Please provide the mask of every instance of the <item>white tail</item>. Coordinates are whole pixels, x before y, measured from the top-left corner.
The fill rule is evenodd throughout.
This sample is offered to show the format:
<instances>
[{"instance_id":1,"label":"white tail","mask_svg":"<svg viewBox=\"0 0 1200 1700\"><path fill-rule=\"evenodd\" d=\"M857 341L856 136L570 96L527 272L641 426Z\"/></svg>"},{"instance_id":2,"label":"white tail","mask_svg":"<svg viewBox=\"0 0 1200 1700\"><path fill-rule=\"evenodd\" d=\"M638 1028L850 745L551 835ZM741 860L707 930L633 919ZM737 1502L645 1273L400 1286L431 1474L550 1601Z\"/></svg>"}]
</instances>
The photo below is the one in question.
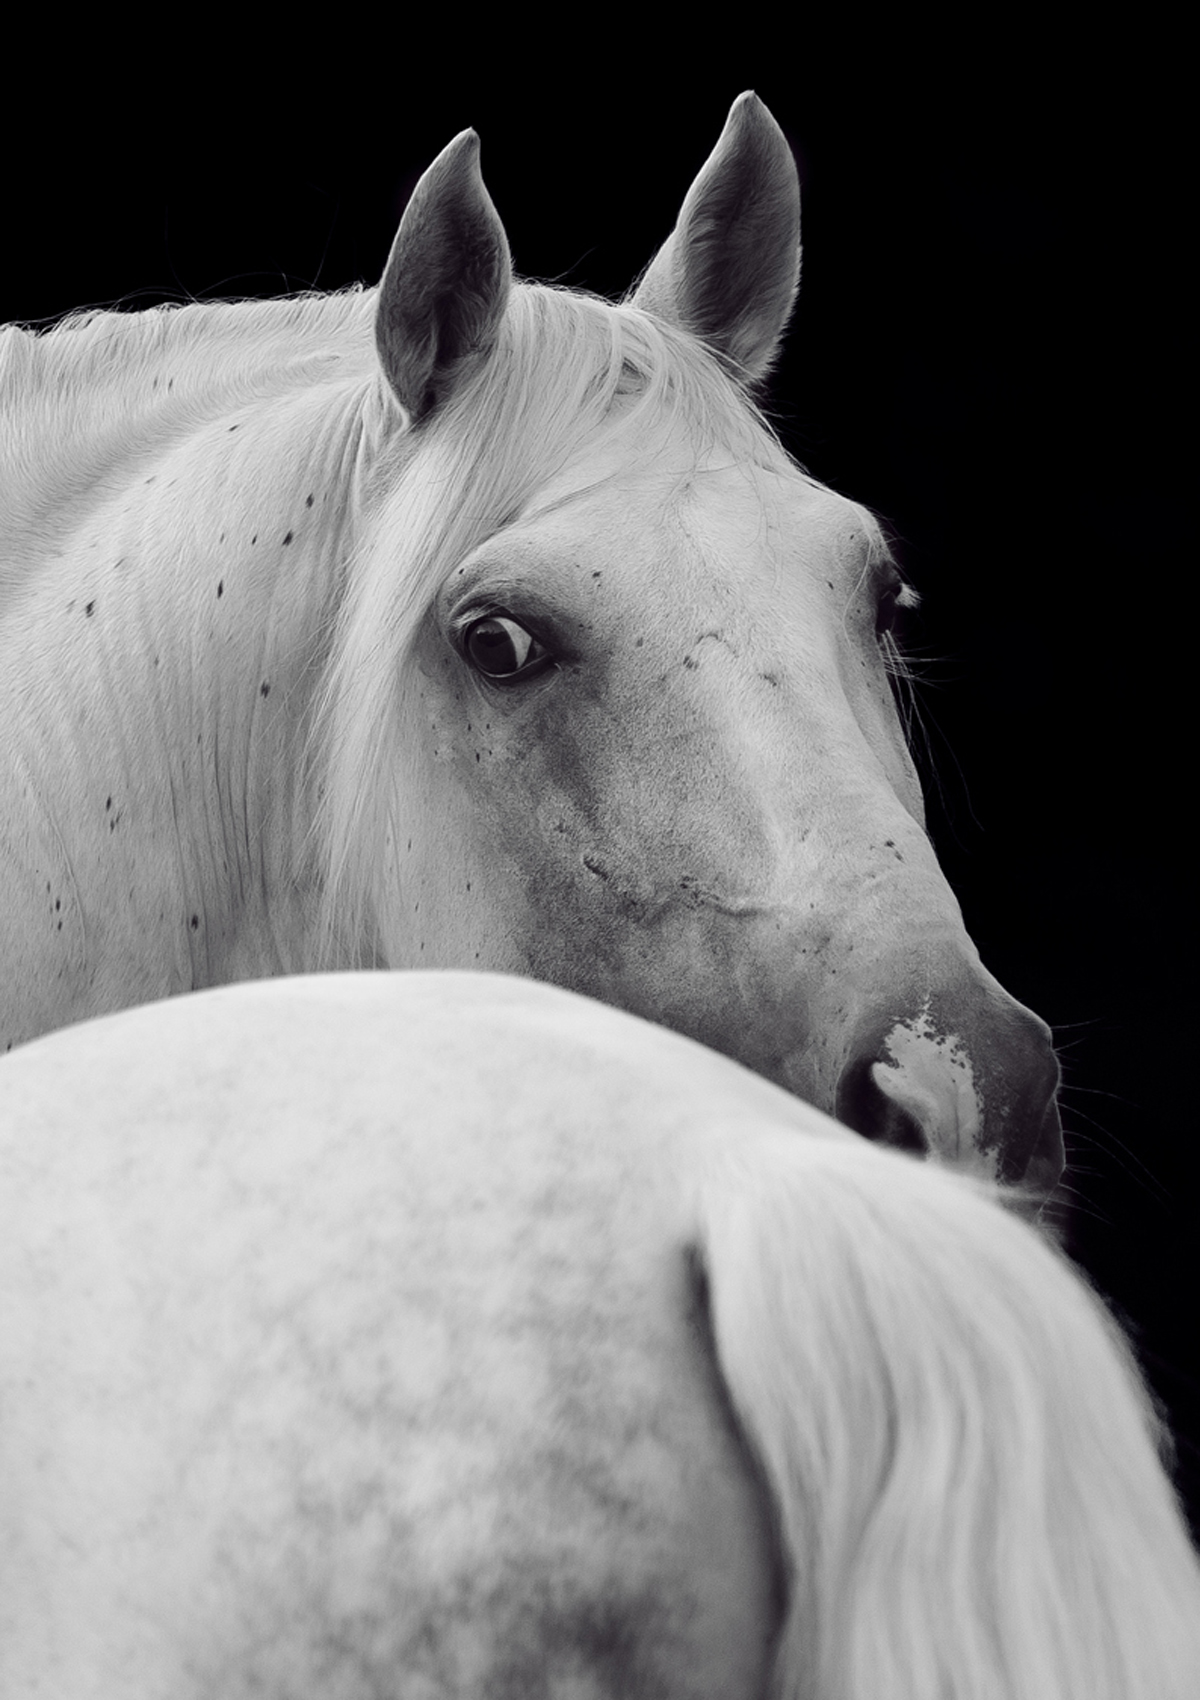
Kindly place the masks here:
<instances>
[{"instance_id":1,"label":"white tail","mask_svg":"<svg viewBox=\"0 0 1200 1700\"><path fill-rule=\"evenodd\" d=\"M717 1352L736 1407L774 1495L790 1592L774 1687L783 1700L1187 1700L1200 1692L1200 1572L1158 1452L1159 1428L1126 1343L1106 1311L1062 1257L969 1182L872 1145L781 1141L776 1162L729 1154L704 1190L703 1235Z\"/></svg>"}]
</instances>

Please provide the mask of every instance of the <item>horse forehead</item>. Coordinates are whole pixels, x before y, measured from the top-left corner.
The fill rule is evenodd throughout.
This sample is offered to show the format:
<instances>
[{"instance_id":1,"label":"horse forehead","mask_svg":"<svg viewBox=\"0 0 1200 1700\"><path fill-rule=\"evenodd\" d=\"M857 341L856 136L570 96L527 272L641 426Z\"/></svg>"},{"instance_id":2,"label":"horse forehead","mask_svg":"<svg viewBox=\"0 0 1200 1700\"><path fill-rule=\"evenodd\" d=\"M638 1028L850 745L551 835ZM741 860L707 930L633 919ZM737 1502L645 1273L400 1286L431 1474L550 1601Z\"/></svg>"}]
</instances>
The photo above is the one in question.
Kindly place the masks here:
<instances>
[{"instance_id":1,"label":"horse forehead","mask_svg":"<svg viewBox=\"0 0 1200 1700\"><path fill-rule=\"evenodd\" d=\"M587 489L543 500L516 530L535 553L544 548L585 565L645 571L671 557L677 566L715 569L723 578L733 566L744 572L757 559L776 567L799 564L837 576L852 568L857 573L879 533L873 518L857 504L809 479L798 470L714 461L684 470L626 478L614 475Z\"/></svg>"},{"instance_id":2,"label":"horse forehead","mask_svg":"<svg viewBox=\"0 0 1200 1700\"><path fill-rule=\"evenodd\" d=\"M697 474L680 494L677 519L701 553L720 559L743 559L761 554L774 564L799 564L838 572L851 568L858 573L879 533L872 517L854 502L813 481L795 469L782 470L752 465L733 467L710 466Z\"/></svg>"}]
</instances>

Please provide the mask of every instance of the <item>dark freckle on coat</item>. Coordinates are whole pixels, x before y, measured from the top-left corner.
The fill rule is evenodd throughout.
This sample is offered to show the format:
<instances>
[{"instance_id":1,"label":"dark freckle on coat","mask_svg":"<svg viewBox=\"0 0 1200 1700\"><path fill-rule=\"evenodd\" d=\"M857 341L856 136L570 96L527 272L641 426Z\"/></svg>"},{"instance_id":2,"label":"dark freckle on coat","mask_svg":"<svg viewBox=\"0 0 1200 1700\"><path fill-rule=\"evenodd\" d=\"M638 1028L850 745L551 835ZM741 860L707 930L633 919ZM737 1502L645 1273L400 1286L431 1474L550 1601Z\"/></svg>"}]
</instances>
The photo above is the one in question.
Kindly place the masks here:
<instances>
[{"instance_id":1,"label":"dark freckle on coat","mask_svg":"<svg viewBox=\"0 0 1200 1700\"><path fill-rule=\"evenodd\" d=\"M683 666L690 670L694 670L698 668L698 662L691 656L685 656L683 660Z\"/></svg>"},{"instance_id":2,"label":"dark freckle on coat","mask_svg":"<svg viewBox=\"0 0 1200 1700\"><path fill-rule=\"evenodd\" d=\"M640 648L644 646L644 637L638 637L635 641L634 648Z\"/></svg>"},{"instance_id":3,"label":"dark freckle on coat","mask_svg":"<svg viewBox=\"0 0 1200 1700\"><path fill-rule=\"evenodd\" d=\"M216 594L219 600L223 595L223 580L218 582Z\"/></svg>"},{"instance_id":4,"label":"dark freckle on coat","mask_svg":"<svg viewBox=\"0 0 1200 1700\"><path fill-rule=\"evenodd\" d=\"M602 575L600 570L594 570L591 575L593 580L599 580Z\"/></svg>"},{"instance_id":5,"label":"dark freckle on coat","mask_svg":"<svg viewBox=\"0 0 1200 1700\"><path fill-rule=\"evenodd\" d=\"M56 912L61 911L61 899L56 899L54 907Z\"/></svg>"},{"instance_id":6,"label":"dark freckle on coat","mask_svg":"<svg viewBox=\"0 0 1200 1700\"><path fill-rule=\"evenodd\" d=\"M250 540L252 545L256 544L257 540L257 534L253 534Z\"/></svg>"},{"instance_id":7,"label":"dark freckle on coat","mask_svg":"<svg viewBox=\"0 0 1200 1700\"><path fill-rule=\"evenodd\" d=\"M310 493L306 498L306 507L311 508L314 502L314 496Z\"/></svg>"},{"instance_id":8,"label":"dark freckle on coat","mask_svg":"<svg viewBox=\"0 0 1200 1700\"><path fill-rule=\"evenodd\" d=\"M198 916L194 914L190 918L190 924L191 930L198 930Z\"/></svg>"},{"instance_id":9,"label":"dark freckle on coat","mask_svg":"<svg viewBox=\"0 0 1200 1700\"><path fill-rule=\"evenodd\" d=\"M270 685L268 681L263 681L260 686L260 694L264 699L269 695Z\"/></svg>"},{"instance_id":10,"label":"dark freckle on coat","mask_svg":"<svg viewBox=\"0 0 1200 1700\"><path fill-rule=\"evenodd\" d=\"M88 602L85 606L85 615L89 617L93 614L95 604L95 600Z\"/></svg>"},{"instance_id":11,"label":"dark freckle on coat","mask_svg":"<svg viewBox=\"0 0 1200 1700\"><path fill-rule=\"evenodd\" d=\"M293 539L294 533L289 530L282 541L282 546L286 546L290 544Z\"/></svg>"},{"instance_id":12,"label":"dark freckle on coat","mask_svg":"<svg viewBox=\"0 0 1200 1700\"><path fill-rule=\"evenodd\" d=\"M602 880L607 881L610 877L610 873L597 859L585 854L582 859L585 867Z\"/></svg>"},{"instance_id":13,"label":"dark freckle on coat","mask_svg":"<svg viewBox=\"0 0 1200 1700\"><path fill-rule=\"evenodd\" d=\"M107 797L105 807L106 811L110 810L112 805L112 800L111 795Z\"/></svg>"},{"instance_id":14,"label":"dark freckle on coat","mask_svg":"<svg viewBox=\"0 0 1200 1700\"><path fill-rule=\"evenodd\" d=\"M779 683L779 679L776 674L769 672L760 673L760 678L774 687L778 687Z\"/></svg>"}]
</instances>

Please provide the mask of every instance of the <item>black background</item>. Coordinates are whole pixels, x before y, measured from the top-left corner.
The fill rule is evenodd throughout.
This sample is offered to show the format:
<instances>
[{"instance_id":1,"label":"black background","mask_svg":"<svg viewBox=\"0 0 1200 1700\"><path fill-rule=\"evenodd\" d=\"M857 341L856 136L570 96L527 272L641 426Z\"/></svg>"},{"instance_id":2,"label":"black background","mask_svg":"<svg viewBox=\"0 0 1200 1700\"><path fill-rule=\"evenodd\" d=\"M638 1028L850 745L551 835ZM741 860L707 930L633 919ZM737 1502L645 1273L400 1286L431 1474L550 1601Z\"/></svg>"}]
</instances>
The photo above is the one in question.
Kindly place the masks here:
<instances>
[{"instance_id":1,"label":"black background","mask_svg":"<svg viewBox=\"0 0 1200 1700\"><path fill-rule=\"evenodd\" d=\"M377 281L407 193L433 155L466 124L481 132L484 171L523 274L621 293L663 238L735 95L754 86L787 132L802 171L805 266L799 309L771 397L790 449L817 476L876 509L925 602L914 636L930 681L920 697L933 758L924 773L935 842L985 961L1009 989L1053 1024L1065 1067L1064 1112L1077 1195L1073 1248L1136 1332L1141 1360L1177 1427L1180 1486L1200 1513L1200 1383L1195 1346L1199 1262L1193 1088L1197 1059L1188 810L1195 781L1182 728L1193 697L1193 598L1185 573L1184 444L1192 400L1182 378L1187 184L1179 161L1182 45L1152 34L1074 41L973 14L970 39L914 29L880 40L867 18L841 32L789 14L789 36L749 51L711 40L655 55L635 17L566 21L482 43L450 13L444 30L322 33L261 52L210 22L159 56L131 28L126 75L110 40L46 43L10 59L0 301L4 319L38 320L77 306L258 294Z\"/></svg>"}]
</instances>

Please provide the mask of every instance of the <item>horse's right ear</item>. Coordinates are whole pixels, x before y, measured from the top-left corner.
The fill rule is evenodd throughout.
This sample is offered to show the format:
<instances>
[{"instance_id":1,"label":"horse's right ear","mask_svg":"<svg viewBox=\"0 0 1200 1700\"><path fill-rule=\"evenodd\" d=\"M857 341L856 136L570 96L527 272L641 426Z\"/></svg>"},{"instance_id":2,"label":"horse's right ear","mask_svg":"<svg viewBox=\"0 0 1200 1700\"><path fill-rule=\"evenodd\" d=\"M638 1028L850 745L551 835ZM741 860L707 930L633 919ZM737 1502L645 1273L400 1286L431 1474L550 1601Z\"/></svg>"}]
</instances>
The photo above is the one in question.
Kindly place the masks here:
<instances>
[{"instance_id":1,"label":"horse's right ear","mask_svg":"<svg viewBox=\"0 0 1200 1700\"><path fill-rule=\"evenodd\" d=\"M384 375L414 425L436 410L493 349L512 281L511 261L504 229L479 173L479 137L470 129L461 132L437 157L419 181L406 208L380 286L375 325L376 342Z\"/></svg>"}]
</instances>

